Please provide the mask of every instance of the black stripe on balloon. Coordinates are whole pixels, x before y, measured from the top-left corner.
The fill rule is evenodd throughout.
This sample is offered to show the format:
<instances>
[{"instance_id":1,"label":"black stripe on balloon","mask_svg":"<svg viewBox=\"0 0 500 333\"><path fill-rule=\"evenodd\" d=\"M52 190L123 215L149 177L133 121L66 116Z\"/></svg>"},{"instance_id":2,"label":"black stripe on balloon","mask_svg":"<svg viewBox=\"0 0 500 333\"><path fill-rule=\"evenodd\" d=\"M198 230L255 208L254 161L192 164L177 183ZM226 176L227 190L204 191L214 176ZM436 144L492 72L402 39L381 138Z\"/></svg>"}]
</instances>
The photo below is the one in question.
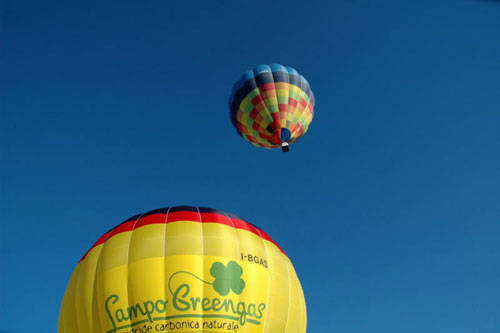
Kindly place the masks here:
<instances>
[{"instance_id":1,"label":"black stripe on balloon","mask_svg":"<svg viewBox=\"0 0 500 333\"><path fill-rule=\"evenodd\" d=\"M296 75L290 75L289 78L289 83L293 85L300 86L300 77L299 77Z\"/></svg>"},{"instance_id":2,"label":"black stripe on balloon","mask_svg":"<svg viewBox=\"0 0 500 333\"><path fill-rule=\"evenodd\" d=\"M255 77L255 81L259 87L265 85L265 84L274 83L273 73L271 72L263 72Z\"/></svg>"},{"instance_id":3,"label":"black stripe on balloon","mask_svg":"<svg viewBox=\"0 0 500 333\"><path fill-rule=\"evenodd\" d=\"M145 217L150 215L159 214L166 214L168 213L170 208L169 207L165 207L165 208L154 209L154 210L149 211L142 216Z\"/></svg>"},{"instance_id":4,"label":"black stripe on balloon","mask_svg":"<svg viewBox=\"0 0 500 333\"><path fill-rule=\"evenodd\" d=\"M233 125L236 129L239 134L243 137L241 133L240 134L237 128L237 119L236 115L240 104L242 99L248 95L248 93L258 87L257 86L257 85L255 77L251 77L253 78L248 79L241 88L237 90L232 98L232 103L230 109L231 120ZM239 100L238 104L234 104L236 100Z\"/></svg>"},{"instance_id":5,"label":"black stripe on balloon","mask_svg":"<svg viewBox=\"0 0 500 333\"><path fill-rule=\"evenodd\" d=\"M289 83L289 73L287 72L278 71L276 72L272 72L273 78L275 83L276 82L284 82Z\"/></svg>"},{"instance_id":6,"label":"black stripe on balloon","mask_svg":"<svg viewBox=\"0 0 500 333\"><path fill-rule=\"evenodd\" d=\"M234 94L231 105L233 111L236 107L236 112L241 102L252 90L256 88L255 81L260 86L264 84L275 82L284 82L288 83L293 84L299 87L309 96L311 92L310 88L307 82L300 77L300 76L283 72L274 72L273 75L276 75L276 80L270 79L273 77L270 72L265 72L258 75L254 78L247 80Z\"/></svg>"},{"instance_id":7,"label":"black stripe on balloon","mask_svg":"<svg viewBox=\"0 0 500 333\"><path fill-rule=\"evenodd\" d=\"M137 214L139 215L135 215L127 219L121 223L115 226L108 230L105 234L110 232L117 228L118 227L126 223L131 221L135 221L141 217L143 215L141 214Z\"/></svg>"},{"instance_id":8,"label":"black stripe on balloon","mask_svg":"<svg viewBox=\"0 0 500 333\"><path fill-rule=\"evenodd\" d=\"M143 218L149 215L158 214L164 214L177 212L182 211L187 211L199 213L213 213L222 215L228 217L232 219L239 220L243 221L251 225L258 230L263 231L260 227L234 214L225 212L215 209L207 207L183 206L176 206L174 207L166 207L152 210L147 212L147 213L135 215L127 219L123 222L115 226L107 231L106 233L109 233L120 226L128 222L138 220L139 218Z\"/></svg>"},{"instance_id":9,"label":"black stripe on balloon","mask_svg":"<svg viewBox=\"0 0 500 333\"><path fill-rule=\"evenodd\" d=\"M171 213L181 211L187 211L194 212L198 213L198 208L194 206L175 206L170 208L169 213Z\"/></svg>"}]
</instances>

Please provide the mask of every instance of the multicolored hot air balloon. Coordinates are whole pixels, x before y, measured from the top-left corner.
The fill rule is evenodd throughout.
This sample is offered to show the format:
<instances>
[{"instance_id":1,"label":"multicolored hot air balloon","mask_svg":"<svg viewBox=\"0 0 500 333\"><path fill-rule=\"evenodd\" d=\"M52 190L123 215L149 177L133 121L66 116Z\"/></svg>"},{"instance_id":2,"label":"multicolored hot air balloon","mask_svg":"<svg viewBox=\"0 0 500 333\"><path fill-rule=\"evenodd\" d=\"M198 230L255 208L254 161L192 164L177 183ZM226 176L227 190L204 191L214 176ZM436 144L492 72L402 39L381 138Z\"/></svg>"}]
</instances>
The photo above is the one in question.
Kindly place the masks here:
<instances>
[{"instance_id":1,"label":"multicolored hot air balloon","mask_svg":"<svg viewBox=\"0 0 500 333\"><path fill-rule=\"evenodd\" d=\"M313 118L314 96L306 79L294 69L277 64L261 65L244 73L240 80L235 83L230 99L230 111L232 123L242 137L256 146L267 148L274 148L281 147L284 152L289 151L289 146L306 133Z\"/></svg>"},{"instance_id":2,"label":"multicolored hot air balloon","mask_svg":"<svg viewBox=\"0 0 500 333\"><path fill-rule=\"evenodd\" d=\"M283 251L264 231L234 215L208 208L180 206L159 209L132 217L104 234L91 248L76 266L64 296L59 319L59 333L87 333L190 332L285 333L306 333L306 308L302 288L290 260Z\"/></svg>"}]
</instances>

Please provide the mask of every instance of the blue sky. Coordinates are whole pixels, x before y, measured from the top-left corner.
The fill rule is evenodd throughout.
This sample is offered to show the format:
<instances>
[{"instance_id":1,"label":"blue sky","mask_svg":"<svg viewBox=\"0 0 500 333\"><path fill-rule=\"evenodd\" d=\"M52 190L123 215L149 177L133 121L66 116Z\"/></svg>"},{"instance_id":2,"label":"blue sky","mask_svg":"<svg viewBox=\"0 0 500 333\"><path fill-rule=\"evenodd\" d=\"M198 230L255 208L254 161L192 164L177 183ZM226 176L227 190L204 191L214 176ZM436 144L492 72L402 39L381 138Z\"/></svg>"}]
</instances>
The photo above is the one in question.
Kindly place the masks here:
<instances>
[{"instance_id":1,"label":"blue sky","mask_svg":"<svg viewBox=\"0 0 500 333\"><path fill-rule=\"evenodd\" d=\"M283 247L293 261L304 289L308 308L308 332L390 332L492 333L500 330L500 152L500 2L474 0L354 1L122 1L118 2L88 1L72 4L49 1L3 1L1 13L0 220L0 333L56 331L59 307L68 279L79 258L103 232L130 216L155 208L182 204L208 206L237 214L262 227ZM237 136L229 121L227 101L233 83L247 68L274 62L292 66L308 78L316 97L316 115L309 131L287 154L255 148Z\"/></svg>"}]
</instances>

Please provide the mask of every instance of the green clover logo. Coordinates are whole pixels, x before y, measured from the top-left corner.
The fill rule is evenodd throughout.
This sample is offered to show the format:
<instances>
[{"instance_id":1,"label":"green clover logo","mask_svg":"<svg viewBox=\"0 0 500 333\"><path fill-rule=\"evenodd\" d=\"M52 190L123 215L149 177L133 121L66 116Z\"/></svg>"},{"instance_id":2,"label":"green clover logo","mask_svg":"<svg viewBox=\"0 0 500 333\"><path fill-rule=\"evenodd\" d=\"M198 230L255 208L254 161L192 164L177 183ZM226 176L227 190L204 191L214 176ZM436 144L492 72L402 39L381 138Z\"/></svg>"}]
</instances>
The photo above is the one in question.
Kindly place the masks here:
<instances>
[{"instance_id":1,"label":"green clover logo","mask_svg":"<svg viewBox=\"0 0 500 333\"><path fill-rule=\"evenodd\" d=\"M216 262L211 266L210 273L215 279L213 285L214 290L222 296L226 296L230 291L232 289L234 293L238 295L242 293L242 292L245 287L245 283L241 276L243 272L242 268L236 261L231 261L227 263L227 267L223 264L219 262Z\"/></svg>"}]
</instances>

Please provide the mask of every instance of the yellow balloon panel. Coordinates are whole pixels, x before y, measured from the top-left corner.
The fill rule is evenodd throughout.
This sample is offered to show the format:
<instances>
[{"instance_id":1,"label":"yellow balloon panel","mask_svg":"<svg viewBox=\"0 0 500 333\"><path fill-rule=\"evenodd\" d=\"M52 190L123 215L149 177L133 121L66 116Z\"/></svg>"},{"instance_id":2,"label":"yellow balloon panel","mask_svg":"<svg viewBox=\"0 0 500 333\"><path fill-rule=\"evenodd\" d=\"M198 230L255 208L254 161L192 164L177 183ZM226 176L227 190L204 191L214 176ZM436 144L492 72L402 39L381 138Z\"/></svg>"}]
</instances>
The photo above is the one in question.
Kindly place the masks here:
<instances>
[{"instance_id":1,"label":"yellow balloon panel","mask_svg":"<svg viewBox=\"0 0 500 333\"><path fill-rule=\"evenodd\" d=\"M185 214L176 219L159 214L145 215L126 222L103 236L78 264L69 282L60 313L59 333L101 332L106 333L171 332L188 332L293 333L302 333L306 331L306 316L303 292L291 262L276 244L261 230L241 220L221 214L198 212L198 216Z\"/></svg>"}]
</instances>

